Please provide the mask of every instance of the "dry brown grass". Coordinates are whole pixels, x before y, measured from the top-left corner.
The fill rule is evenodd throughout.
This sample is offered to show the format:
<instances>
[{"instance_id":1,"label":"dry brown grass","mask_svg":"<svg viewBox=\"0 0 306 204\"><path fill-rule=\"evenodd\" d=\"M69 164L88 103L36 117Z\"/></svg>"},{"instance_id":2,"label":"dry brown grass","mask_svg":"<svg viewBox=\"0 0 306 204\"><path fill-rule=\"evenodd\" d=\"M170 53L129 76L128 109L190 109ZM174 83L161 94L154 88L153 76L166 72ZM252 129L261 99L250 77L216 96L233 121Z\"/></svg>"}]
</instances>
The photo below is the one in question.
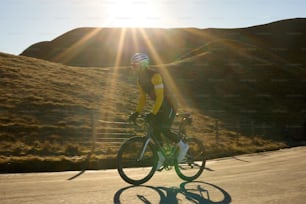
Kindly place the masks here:
<instances>
[{"instance_id":1,"label":"dry brown grass","mask_svg":"<svg viewBox=\"0 0 306 204\"><path fill-rule=\"evenodd\" d=\"M84 168L84 163L87 156L91 151L92 121L93 111L97 119L116 121L124 121L135 106L137 95L137 91L134 80L126 67L98 68L93 67L89 68L72 67L26 57L16 56L0 53L0 144L0 161L1 171L47 171L79 169ZM189 130L193 136L197 137L203 141L211 158L215 157L269 150L286 147L286 144L261 137L251 137L227 128L220 130L219 144L216 144L215 131L215 124L216 118L205 114L199 107L190 103L188 108L193 112L194 120L193 126ZM88 168L113 168L117 148L102 145L97 147L92 155Z\"/></svg>"}]
</instances>

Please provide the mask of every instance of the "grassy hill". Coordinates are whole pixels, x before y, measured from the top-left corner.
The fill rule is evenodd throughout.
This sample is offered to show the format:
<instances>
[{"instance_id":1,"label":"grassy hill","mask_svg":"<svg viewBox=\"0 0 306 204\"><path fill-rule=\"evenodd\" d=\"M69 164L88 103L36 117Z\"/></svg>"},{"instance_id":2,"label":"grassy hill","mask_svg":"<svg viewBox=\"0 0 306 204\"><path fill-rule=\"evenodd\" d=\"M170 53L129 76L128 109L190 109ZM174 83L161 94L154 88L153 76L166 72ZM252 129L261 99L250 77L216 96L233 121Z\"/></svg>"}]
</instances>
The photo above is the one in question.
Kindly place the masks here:
<instances>
[{"instance_id":1,"label":"grassy hill","mask_svg":"<svg viewBox=\"0 0 306 204\"><path fill-rule=\"evenodd\" d=\"M250 119L270 123L275 123L282 125L293 123L301 123L305 118L305 81L306 73L304 64L293 65L284 58L276 55L268 50L257 47L254 45L232 40L219 40L207 44L189 53L177 64L174 63L172 70L177 73L180 72L181 78L189 81L184 85L188 90L192 90L191 94L194 100L201 110L209 114L209 109L219 109L221 113L231 113L242 119ZM224 120L224 114L218 118ZM211 114L215 117L219 116L215 114Z\"/></svg>"},{"instance_id":2,"label":"grassy hill","mask_svg":"<svg viewBox=\"0 0 306 204\"><path fill-rule=\"evenodd\" d=\"M306 45L303 37L305 33L300 26L304 19L286 21L242 29L173 29L147 30L150 41L145 40L138 45L155 45L150 51L156 64L152 67L159 70L166 79L166 83L179 103L179 111L191 111L195 119L189 133L203 140L210 158L277 149L292 145L292 140L303 138L303 126L306 120L306 75L305 62L302 53ZM129 113L134 110L137 96L135 77L127 66L129 55L136 47L130 50L125 47L134 38L126 31L126 40L112 46L110 42L120 42L120 29L112 29L112 38L107 39L106 28L93 33L94 29L75 29L51 42L40 43L32 46L22 54L36 57L17 56L0 53L0 172L37 171L50 171L80 169L84 167L86 159L91 155L87 168L115 168L113 163L118 149L99 142L93 150L91 140L93 125L103 129L103 125L92 122L97 120L116 121L125 121ZM290 34L286 42L280 41L274 45L271 40L279 37L279 29ZM106 43L108 47L99 48L94 54L88 51ZM168 51L164 45L171 45ZM95 61L101 57L100 64ZM103 64L111 66L96 67ZM99 36L99 45L95 39ZM284 52L285 42L288 46ZM254 39L254 35L262 37ZM248 34L249 38L243 38Z\"/></svg>"},{"instance_id":3,"label":"grassy hill","mask_svg":"<svg viewBox=\"0 0 306 204\"><path fill-rule=\"evenodd\" d=\"M74 170L84 168L87 155L92 149L91 143L92 129L92 113L95 112L96 118L111 121L124 121L129 112L133 110L137 90L128 69L124 67L112 68L91 68L71 67L32 58L9 55L1 53L0 58L1 70L0 137L0 160L1 172L45 171ZM175 83L184 99L181 103L188 110L193 112L194 118L194 124L189 132L204 142L209 154L209 158L276 149L288 146L288 138L283 138L282 134L275 133L274 129L264 135L261 129L256 132L250 132L251 127L236 129L231 126L226 126L229 120L237 121L237 115L231 110L235 107L249 103L241 93L239 100L232 92L236 88L228 86L231 84L240 86L246 82L232 82L227 78L222 79L217 77L218 71L211 71L209 67L202 67L197 62L198 57L210 57L209 54L194 56L192 70L185 65L192 59L167 65L167 69L176 78ZM114 168L114 161L117 149L109 148L105 144L97 145L91 157L88 168ZM216 122L218 118L219 124L218 144L216 142ZM250 119L247 115L255 113L241 112L244 119ZM266 104L274 100L272 95ZM228 87L224 92L222 87ZM158 69L165 69L164 65ZM242 104L235 104L238 100ZM261 115L259 111L254 115ZM204 75L204 78L195 77ZM216 95L221 91L221 95Z\"/></svg>"},{"instance_id":4,"label":"grassy hill","mask_svg":"<svg viewBox=\"0 0 306 204\"><path fill-rule=\"evenodd\" d=\"M130 57L133 53L141 51L146 52L152 57L153 64L168 63L175 61L182 56L191 51L211 42L224 39L229 40L233 40L248 44L255 45L256 47L266 49L273 53L286 59L288 62L296 64L305 64L306 22L306 18L296 18L269 23L245 28L227 29L221 29L211 28L207 29L187 28L166 29L154 28L77 28L66 33L50 41L39 42L24 50L21 55L38 58L73 66L97 66L101 67L112 66L116 63L122 65L128 65ZM157 52L158 58L156 56Z\"/></svg>"},{"instance_id":5,"label":"grassy hill","mask_svg":"<svg viewBox=\"0 0 306 204\"><path fill-rule=\"evenodd\" d=\"M92 117L92 112L101 113L102 118L108 120L118 120L123 116L127 115L131 109L127 109L130 104L126 100L131 100L128 92L133 92L133 86L128 86L125 81L120 81L121 75L116 76L115 72L111 69L107 68L94 68L88 69L66 66L32 58L9 55L1 53L0 58L1 97L0 108L1 112L0 119L0 140L1 142L0 153L2 161L2 170L5 170L7 164L13 165L14 161L16 162L23 158L23 160L28 158L37 159L37 157L60 156L74 156L88 153L88 147L82 146L83 143L91 141ZM117 96L122 96L125 100L122 99Z\"/></svg>"}]
</instances>

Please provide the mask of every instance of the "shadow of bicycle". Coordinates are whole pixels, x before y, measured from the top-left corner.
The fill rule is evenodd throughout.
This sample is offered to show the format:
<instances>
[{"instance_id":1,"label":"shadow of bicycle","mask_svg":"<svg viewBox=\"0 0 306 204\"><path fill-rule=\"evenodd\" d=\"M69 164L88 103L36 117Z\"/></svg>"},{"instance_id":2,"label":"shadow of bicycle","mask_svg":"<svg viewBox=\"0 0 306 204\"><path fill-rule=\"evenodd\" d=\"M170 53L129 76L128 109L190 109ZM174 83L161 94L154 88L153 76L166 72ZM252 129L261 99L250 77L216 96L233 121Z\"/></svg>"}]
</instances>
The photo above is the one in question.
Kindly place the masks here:
<instances>
[{"instance_id":1,"label":"shadow of bicycle","mask_svg":"<svg viewBox=\"0 0 306 204\"><path fill-rule=\"evenodd\" d=\"M130 203L137 204L182 204L186 203L203 204L224 204L231 203L231 196L222 188L210 183L198 181L191 182L185 182L181 183L179 187L158 187L142 185L140 186L129 186L121 189L116 192L114 196L114 204L126 204Z\"/></svg>"}]
</instances>

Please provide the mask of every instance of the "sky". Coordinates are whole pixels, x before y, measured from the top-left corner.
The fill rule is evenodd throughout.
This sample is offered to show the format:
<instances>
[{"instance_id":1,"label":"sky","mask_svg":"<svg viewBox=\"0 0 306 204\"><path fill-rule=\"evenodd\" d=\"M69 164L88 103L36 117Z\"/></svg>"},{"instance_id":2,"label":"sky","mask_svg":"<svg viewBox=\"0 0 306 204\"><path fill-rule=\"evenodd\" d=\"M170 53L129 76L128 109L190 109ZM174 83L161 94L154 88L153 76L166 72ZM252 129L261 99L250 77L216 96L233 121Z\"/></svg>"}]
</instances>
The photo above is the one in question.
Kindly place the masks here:
<instances>
[{"instance_id":1,"label":"sky","mask_svg":"<svg viewBox=\"0 0 306 204\"><path fill-rule=\"evenodd\" d=\"M190 27L203 28L240 28L269 23L275 21L293 18L306 18L306 0L188 0L60 0L0 0L1 4L0 11L0 24L1 28L0 37L0 52L18 55L32 44L43 41L50 41L63 34L73 29L81 27L149 27L172 28Z\"/></svg>"}]
</instances>

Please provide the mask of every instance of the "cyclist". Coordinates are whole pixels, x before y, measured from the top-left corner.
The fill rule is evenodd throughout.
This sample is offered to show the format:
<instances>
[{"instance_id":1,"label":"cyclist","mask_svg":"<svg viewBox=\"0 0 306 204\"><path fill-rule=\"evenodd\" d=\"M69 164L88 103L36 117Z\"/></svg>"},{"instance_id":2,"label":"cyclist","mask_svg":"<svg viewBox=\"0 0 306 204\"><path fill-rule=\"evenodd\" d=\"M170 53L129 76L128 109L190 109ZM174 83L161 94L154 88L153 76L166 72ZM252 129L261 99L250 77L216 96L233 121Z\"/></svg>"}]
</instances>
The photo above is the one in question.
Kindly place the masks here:
<instances>
[{"instance_id":1,"label":"cyclist","mask_svg":"<svg viewBox=\"0 0 306 204\"><path fill-rule=\"evenodd\" d=\"M146 120L148 120L152 126L154 136L161 142L161 133L166 137L167 137L178 145L179 149L177 160L179 162L183 160L188 150L188 145L183 142L176 134L171 132L170 128L172 124L176 113L171 102L167 96L164 85L162 77L158 72L149 68L149 57L144 53L137 53L132 56L131 61L132 68L136 71L138 79L137 83L139 88L140 95L139 97L138 104L134 113L130 115L129 120L131 121L135 121L137 117L144 107L146 102L146 96L147 94L154 103L151 113L146 116ZM158 154L159 160L158 159L157 170L162 166L165 160L164 156L158 150Z\"/></svg>"}]
</instances>

